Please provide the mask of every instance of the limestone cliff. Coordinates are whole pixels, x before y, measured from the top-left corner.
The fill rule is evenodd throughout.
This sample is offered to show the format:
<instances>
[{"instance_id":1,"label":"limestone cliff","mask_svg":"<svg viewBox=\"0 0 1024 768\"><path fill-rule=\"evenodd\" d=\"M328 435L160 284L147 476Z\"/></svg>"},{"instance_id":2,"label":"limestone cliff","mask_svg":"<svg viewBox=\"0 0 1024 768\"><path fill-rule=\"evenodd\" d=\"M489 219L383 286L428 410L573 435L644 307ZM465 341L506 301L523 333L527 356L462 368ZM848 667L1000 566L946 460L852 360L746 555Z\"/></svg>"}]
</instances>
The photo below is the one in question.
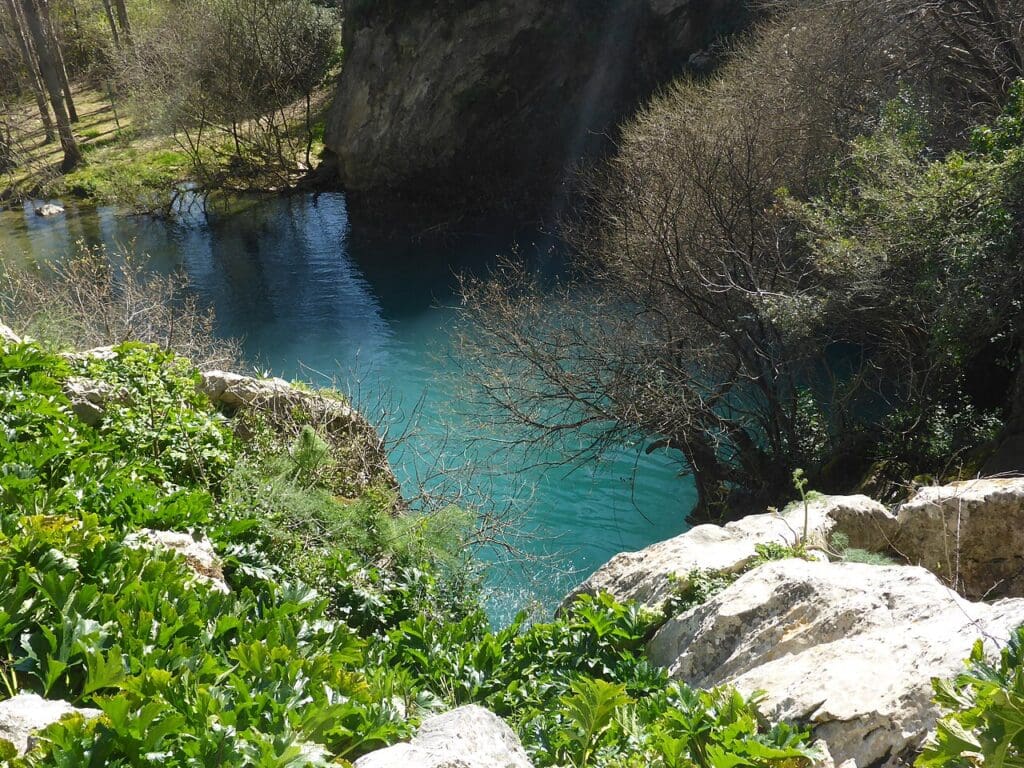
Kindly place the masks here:
<instances>
[{"instance_id":1,"label":"limestone cliff","mask_svg":"<svg viewBox=\"0 0 1024 768\"><path fill-rule=\"evenodd\" d=\"M336 160L341 183L355 206L379 203L415 207L440 220L466 207L478 212L518 206L521 213L547 213L557 202L567 166L606 145L618 122L656 87L689 68L700 68L706 63L709 44L746 23L746 0L389 0L385 3L360 0L348 4L344 36L346 60L326 128L326 144Z\"/></svg>"}]
</instances>

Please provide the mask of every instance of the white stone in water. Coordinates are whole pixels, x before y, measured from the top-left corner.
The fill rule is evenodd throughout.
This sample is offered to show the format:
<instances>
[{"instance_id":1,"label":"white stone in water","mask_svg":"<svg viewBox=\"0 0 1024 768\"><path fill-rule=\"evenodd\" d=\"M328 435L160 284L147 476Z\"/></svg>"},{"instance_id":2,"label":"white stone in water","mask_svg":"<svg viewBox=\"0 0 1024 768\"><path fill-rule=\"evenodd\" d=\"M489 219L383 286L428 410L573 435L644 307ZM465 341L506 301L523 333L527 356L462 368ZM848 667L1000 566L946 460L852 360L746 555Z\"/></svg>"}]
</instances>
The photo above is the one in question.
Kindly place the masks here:
<instances>
[{"instance_id":1,"label":"white stone in water","mask_svg":"<svg viewBox=\"0 0 1024 768\"><path fill-rule=\"evenodd\" d=\"M65 210L62 206L51 203L46 203L39 206L35 207L34 211L38 216L47 217L63 214Z\"/></svg>"}]
</instances>

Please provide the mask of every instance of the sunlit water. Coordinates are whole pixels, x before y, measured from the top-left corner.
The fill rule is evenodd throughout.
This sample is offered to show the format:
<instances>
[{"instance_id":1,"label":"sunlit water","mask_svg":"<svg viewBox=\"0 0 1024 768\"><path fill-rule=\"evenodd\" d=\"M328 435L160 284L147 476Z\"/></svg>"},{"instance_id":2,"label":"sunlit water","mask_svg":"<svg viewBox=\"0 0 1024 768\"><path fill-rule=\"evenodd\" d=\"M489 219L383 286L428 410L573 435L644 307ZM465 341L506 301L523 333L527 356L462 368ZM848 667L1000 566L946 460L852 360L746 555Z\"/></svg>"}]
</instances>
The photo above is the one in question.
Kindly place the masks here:
<instances>
[{"instance_id":1,"label":"sunlit water","mask_svg":"<svg viewBox=\"0 0 1024 768\"><path fill-rule=\"evenodd\" d=\"M468 483L468 495L521 518L516 526L530 534L521 546L537 559L508 558L486 549L488 607L493 620L501 624L522 607L555 608L566 591L617 552L636 549L681 532L695 495L691 483L679 477L674 457L624 447L605 460L573 471L540 466L494 441L480 421L460 407L466 396L451 352L455 275L462 270L481 271L495 255L516 247L542 268L553 257L543 236L502 233L460 237L457 243L432 244L395 238L384 241L351 230L342 194L254 200L228 214L186 215L175 221L122 215L109 208L87 209L48 219L35 216L31 208L0 213L0 257L8 261L49 260L70 254L76 241L113 246L133 244L136 252L149 254L158 269L183 268L198 293L215 307L221 333L244 337L247 355L261 371L342 388L391 436L406 435L391 454L395 470L408 492L444 467L454 482Z\"/></svg>"}]
</instances>

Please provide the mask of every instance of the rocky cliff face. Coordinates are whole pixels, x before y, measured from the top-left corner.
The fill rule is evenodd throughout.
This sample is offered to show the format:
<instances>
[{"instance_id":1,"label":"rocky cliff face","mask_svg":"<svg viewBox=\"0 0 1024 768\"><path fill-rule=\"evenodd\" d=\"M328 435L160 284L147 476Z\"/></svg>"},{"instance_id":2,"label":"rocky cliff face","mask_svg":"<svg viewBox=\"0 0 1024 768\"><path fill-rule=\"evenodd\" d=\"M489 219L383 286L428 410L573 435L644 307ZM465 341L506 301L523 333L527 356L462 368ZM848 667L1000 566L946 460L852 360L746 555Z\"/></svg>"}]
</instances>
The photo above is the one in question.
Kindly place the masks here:
<instances>
[{"instance_id":1,"label":"rocky cliff face","mask_svg":"<svg viewBox=\"0 0 1024 768\"><path fill-rule=\"evenodd\" d=\"M933 700L932 680L955 677L976 641L983 640L986 653L995 654L1024 622L1024 546L1018 533L1024 526L1024 478L992 478L924 488L893 512L865 496L822 497L806 507L807 545L818 549L816 562L795 557L752 567L756 544L796 544L805 521L802 504L779 513L750 516L722 527L705 525L640 551L616 555L572 594L602 592L662 609L668 596L702 568L743 575L702 603L669 617L648 644L648 660L693 687L733 686L746 694L763 691L762 712L771 722L792 721L808 726L824 748L822 765L843 768L894 768L910 764L934 731L940 712ZM829 544L839 533L855 548L892 557L900 564L882 566L849 562Z\"/></svg>"},{"instance_id":2,"label":"rocky cliff face","mask_svg":"<svg viewBox=\"0 0 1024 768\"><path fill-rule=\"evenodd\" d=\"M657 86L687 69L705 66L709 44L746 22L745 0L446 0L359 1L350 3L345 24L346 61L326 127L326 144L336 158L340 180L355 205L404 203L441 219L467 207L477 212L527 204L533 214L558 205L558 189L568 165L606 145L617 123Z\"/></svg>"}]
</instances>

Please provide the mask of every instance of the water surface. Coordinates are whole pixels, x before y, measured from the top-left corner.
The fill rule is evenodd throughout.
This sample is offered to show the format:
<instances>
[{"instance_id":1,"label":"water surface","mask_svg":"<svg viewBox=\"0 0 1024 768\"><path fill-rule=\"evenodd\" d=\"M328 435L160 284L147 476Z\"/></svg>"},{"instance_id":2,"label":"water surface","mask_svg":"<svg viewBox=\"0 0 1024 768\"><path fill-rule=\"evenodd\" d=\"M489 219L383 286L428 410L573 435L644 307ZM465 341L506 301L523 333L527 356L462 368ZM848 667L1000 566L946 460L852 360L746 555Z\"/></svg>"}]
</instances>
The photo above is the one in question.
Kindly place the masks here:
<instances>
[{"instance_id":1,"label":"water surface","mask_svg":"<svg viewBox=\"0 0 1024 768\"><path fill-rule=\"evenodd\" d=\"M640 548L683 531L695 496L691 482L678 476L675 457L663 454L644 455L638 446L624 446L604 460L570 472L563 468L542 467L494 441L480 420L464 411L465 393L451 352L457 272L484 270L497 254L516 248L541 267L555 259L548 237L501 228L438 243L398 236L387 238L352 230L341 193L255 200L223 213L193 211L174 220L122 215L110 208L68 210L68 214L44 220L26 209L0 213L0 258L13 261L58 259L72 252L77 242L131 247L150 256L158 269L184 269L197 292L216 308L220 333L244 337L246 353L259 370L316 384L337 384L392 436L407 435L392 453L393 467L409 493L422 481L437 482L439 467L464 486L467 497L514 513L529 536L521 545L537 560L513 561L492 551L480 552L490 565L487 584L491 617L500 624L519 609L537 603L550 611L568 589L617 552ZM470 464L475 471L458 474Z\"/></svg>"}]
</instances>

